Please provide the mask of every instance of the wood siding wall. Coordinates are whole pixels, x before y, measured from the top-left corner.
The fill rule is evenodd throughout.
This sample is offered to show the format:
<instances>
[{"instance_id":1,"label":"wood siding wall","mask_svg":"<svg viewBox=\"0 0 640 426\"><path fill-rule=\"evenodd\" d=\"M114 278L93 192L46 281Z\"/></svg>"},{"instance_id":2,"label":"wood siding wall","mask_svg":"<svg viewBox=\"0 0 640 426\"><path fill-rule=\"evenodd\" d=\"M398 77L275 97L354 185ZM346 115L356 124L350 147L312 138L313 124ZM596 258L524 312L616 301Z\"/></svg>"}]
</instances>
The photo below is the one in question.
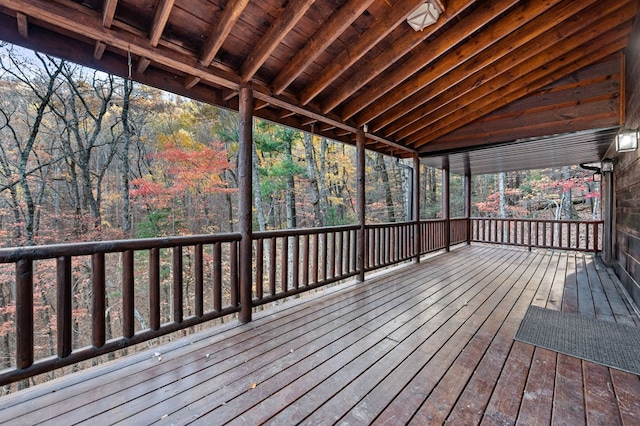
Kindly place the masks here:
<instances>
[{"instance_id":1,"label":"wood siding wall","mask_svg":"<svg viewBox=\"0 0 640 426\"><path fill-rule=\"evenodd\" d=\"M615 265L616 273L636 303L640 305L640 149L633 152L617 155L614 176L614 242L613 253L615 257ZM625 56L625 98L625 128L637 129L640 125L640 56L639 52L640 42L637 36L640 32L640 23L636 21L631 40ZM615 156L615 146L611 147L608 154Z\"/></svg>"},{"instance_id":2,"label":"wood siding wall","mask_svg":"<svg viewBox=\"0 0 640 426\"><path fill-rule=\"evenodd\" d=\"M616 259L616 271L622 282L637 304L640 304L640 150L631 153L621 154L618 158L614 173L615 201L615 244L614 251Z\"/></svg>"}]
</instances>

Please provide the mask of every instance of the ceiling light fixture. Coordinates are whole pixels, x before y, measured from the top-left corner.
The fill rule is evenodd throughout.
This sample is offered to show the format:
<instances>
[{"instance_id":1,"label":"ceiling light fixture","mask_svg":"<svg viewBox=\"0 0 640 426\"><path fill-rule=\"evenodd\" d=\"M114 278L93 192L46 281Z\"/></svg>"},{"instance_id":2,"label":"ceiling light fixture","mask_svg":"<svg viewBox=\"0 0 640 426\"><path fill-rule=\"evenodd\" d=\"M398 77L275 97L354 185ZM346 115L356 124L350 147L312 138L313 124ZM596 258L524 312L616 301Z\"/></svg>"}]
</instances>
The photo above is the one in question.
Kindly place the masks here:
<instances>
[{"instance_id":1,"label":"ceiling light fixture","mask_svg":"<svg viewBox=\"0 0 640 426\"><path fill-rule=\"evenodd\" d=\"M410 15L407 19L408 24L416 31L421 31L428 26L436 23L440 15L443 11L443 9L437 0L430 0L419 6L417 10Z\"/></svg>"},{"instance_id":2,"label":"ceiling light fixture","mask_svg":"<svg viewBox=\"0 0 640 426\"><path fill-rule=\"evenodd\" d=\"M635 151L638 147L638 131L622 130L616 137L616 152L628 152Z\"/></svg>"}]
</instances>

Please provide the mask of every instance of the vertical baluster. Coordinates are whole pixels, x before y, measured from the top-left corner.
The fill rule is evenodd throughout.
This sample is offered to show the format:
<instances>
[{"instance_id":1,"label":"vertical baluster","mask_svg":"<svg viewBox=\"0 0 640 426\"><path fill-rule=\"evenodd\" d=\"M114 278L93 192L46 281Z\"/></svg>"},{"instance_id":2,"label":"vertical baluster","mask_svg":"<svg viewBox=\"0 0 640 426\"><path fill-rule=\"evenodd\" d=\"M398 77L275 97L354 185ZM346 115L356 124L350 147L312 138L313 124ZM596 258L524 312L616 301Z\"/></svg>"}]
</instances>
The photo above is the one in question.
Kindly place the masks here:
<instances>
[{"instance_id":1,"label":"vertical baluster","mask_svg":"<svg viewBox=\"0 0 640 426\"><path fill-rule=\"evenodd\" d=\"M313 237L313 262L312 266L313 278L313 284L317 283L319 278L319 234L315 233Z\"/></svg>"},{"instance_id":2,"label":"vertical baluster","mask_svg":"<svg viewBox=\"0 0 640 426\"><path fill-rule=\"evenodd\" d=\"M16 264L16 323L17 336L16 349L16 361L18 370L27 368L33 364L34 356L34 332L33 328L34 324L33 303L33 262L29 259L21 259Z\"/></svg>"},{"instance_id":3,"label":"vertical baluster","mask_svg":"<svg viewBox=\"0 0 640 426\"><path fill-rule=\"evenodd\" d=\"M587 251L589 248L589 239L590 241L589 234L589 224L585 224L585 244ZM579 246L578 244L578 248L580 248ZM594 234L595 236L595 233Z\"/></svg>"},{"instance_id":4,"label":"vertical baluster","mask_svg":"<svg viewBox=\"0 0 640 426\"><path fill-rule=\"evenodd\" d=\"M288 290L288 268L289 264L288 253L288 237L284 236L282 239L281 260L281 289L285 294Z\"/></svg>"},{"instance_id":5,"label":"vertical baluster","mask_svg":"<svg viewBox=\"0 0 640 426\"><path fill-rule=\"evenodd\" d=\"M304 243L303 250L303 284L301 284L305 287L309 285L309 270L310 264L309 266L310 258L310 234L305 234L303 239Z\"/></svg>"},{"instance_id":6,"label":"vertical baluster","mask_svg":"<svg viewBox=\"0 0 640 426\"><path fill-rule=\"evenodd\" d=\"M173 321L180 324L183 320L183 251L181 245L173 248L173 259L172 263L173 269Z\"/></svg>"},{"instance_id":7,"label":"vertical baluster","mask_svg":"<svg viewBox=\"0 0 640 426\"><path fill-rule=\"evenodd\" d=\"M222 309L222 251L221 242L217 242L213 244L213 298L214 310L219 313ZM230 257L234 256L230 249Z\"/></svg>"},{"instance_id":8,"label":"vertical baluster","mask_svg":"<svg viewBox=\"0 0 640 426\"><path fill-rule=\"evenodd\" d=\"M256 245L256 279L255 277L256 295L257 299L260 300L263 298L263 289L264 267L264 244L263 239L257 239L255 243Z\"/></svg>"},{"instance_id":9,"label":"vertical baluster","mask_svg":"<svg viewBox=\"0 0 640 426\"><path fill-rule=\"evenodd\" d=\"M152 330L159 330L161 323L160 294L160 248L152 248L149 252L149 290L150 326Z\"/></svg>"},{"instance_id":10,"label":"vertical baluster","mask_svg":"<svg viewBox=\"0 0 640 426\"><path fill-rule=\"evenodd\" d=\"M72 350L72 313L73 309L72 300L71 256L62 256L57 259L57 352L58 356L63 358L71 354Z\"/></svg>"},{"instance_id":11,"label":"vertical baluster","mask_svg":"<svg viewBox=\"0 0 640 426\"><path fill-rule=\"evenodd\" d=\"M568 229L570 225L567 223L559 223L558 228L558 245L561 249L563 246L563 235L565 227L565 225Z\"/></svg>"},{"instance_id":12,"label":"vertical baluster","mask_svg":"<svg viewBox=\"0 0 640 426\"><path fill-rule=\"evenodd\" d=\"M105 331L105 257L104 253L96 253L92 255L92 345L97 348L103 346L106 340Z\"/></svg>"},{"instance_id":13,"label":"vertical baluster","mask_svg":"<svg viewBox=\"0 0 640 426\"><path fill-rule=\"evenodd\" d=\"M201 317L204 312L204 294L203 296L204 289L203 252L203 248L202 244L196 244L194 247L195 288L195 310L196 316Z\"/></svg>"},{"instance_id":14,"label":"vertical baluster","mask_svg":"<svg viewBox=\"0 0 640 426\"><path fill-rule=\"evenodd\" d=\"M269 277L269 281L270 295L276 295L276 237L271 237L269 241L270 247L269 261L270 261Z\"/></svg>"},{"instance_id":15,"label":"vertical baluster","mask_svg":"<svg viewBox=\"0 0 640 426\"><path fill-rule=\"evenodd\" d=\"M292 285L294 289L299 289L299 276L300 256L299 252L300 240L299 235L295 235L293 238L294 239L293 246L293 250L292 268L293 266L292 275L292 281L293 279Z\"/></svg>"},{"instance_id":16,"label":"vertical baluster","mask_svg":"<svg viewBox=\"0 0 640 426\"><path fill-rule=\"evenodd\" d=\"M322 235L322 248L323 254L322 258L323 268L323 281L326 281L328 276L328 246L327 248L328 242L328 235L325 231Z\"/></svg>"},{"instance_id":17,"label":"vertical baluster","mask_svg":"<svg viewBox=\"0 0 640 426\"><path fill-rule=\"evenodd\" d=\"M331 243L329 248L330 252L329 256L330 262L330 273L332 278L336 276L336 241L337 231L333 231L331 234Z\"/></svg>"},{"instance_id":18,"label":"vertical baluster","mask_svg":"<svg viewBox=\"0 0 640 426\"><path fill-rule=\"evenodd\" d=\"M135 331L134 314L135 303L134 300L134 259L132 250L127 250L122 253L122 280L123 292L122 296L123 310L123 336L127 338L133 337Z\"/></svg>"},{"instance_id":19,"label":"vertical baluster","mask_svg":"<svg viewBox=\"0 0 640 426\"><path fill-rule=\"evenodd\" d=\"M238 245L238 241L232 241L230 244L230 301L232 306L235 307L239 306L240 301L239 298L239 287L240 281L239 276L238 261L239 251Z\"/></svg>"},{"instance_id":20,"label":"vertical baluster","mask_svg":"<svg viewBox=\"0 0 640 426\"><path fill-rule=\"evenodd\" d=\"M338 231L337 233L338 241L338 245L337 272L338 276L342 276L343 272L343 266L344 260L343 253L344 255L344 250L343 243L344 245L343 236L343 232L345 231Z\"/></svg>"}]
</instances>

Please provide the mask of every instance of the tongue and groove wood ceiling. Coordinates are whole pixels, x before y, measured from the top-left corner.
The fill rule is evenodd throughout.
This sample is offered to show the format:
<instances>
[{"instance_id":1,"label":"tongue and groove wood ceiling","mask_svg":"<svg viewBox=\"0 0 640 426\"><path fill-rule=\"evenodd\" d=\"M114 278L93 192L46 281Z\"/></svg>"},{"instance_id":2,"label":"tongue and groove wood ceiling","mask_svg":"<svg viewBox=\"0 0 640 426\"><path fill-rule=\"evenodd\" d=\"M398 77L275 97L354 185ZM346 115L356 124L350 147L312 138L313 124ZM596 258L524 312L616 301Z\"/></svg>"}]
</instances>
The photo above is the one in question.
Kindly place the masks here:
<instances>
[{"instance_id":1,"label":"tongue and groove wood ceiling","mask_svg":"<svg viewBox=\"0 0 640 426\"><path fill-rule=\"evenodd\" d=\"M254 88L256 116L352 144L357 129L366 126L367 148L398 156L439 154L524 139L592 130L615 129L625 124L625 52L638 10L638 0L437 0L444 9L436 24L415 32L405 20L425 0L0 0L0 39L63 57L95 68L125 76L131 59L134 80L236 110L240 85L249 84ZM588 136L580 143L591 144Z\"/></svg>"}]
</instances>

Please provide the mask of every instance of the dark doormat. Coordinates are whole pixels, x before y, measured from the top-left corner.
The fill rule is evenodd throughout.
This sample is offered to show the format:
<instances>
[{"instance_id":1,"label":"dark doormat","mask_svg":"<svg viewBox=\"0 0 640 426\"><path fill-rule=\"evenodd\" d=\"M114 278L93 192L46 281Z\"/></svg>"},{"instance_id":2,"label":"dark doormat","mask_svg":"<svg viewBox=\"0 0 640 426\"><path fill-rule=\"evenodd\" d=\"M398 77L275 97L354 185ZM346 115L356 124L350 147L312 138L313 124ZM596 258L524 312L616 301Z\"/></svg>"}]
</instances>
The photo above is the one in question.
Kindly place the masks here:
<instances>
[{"instance_id":1,"label":"dark doormat","mask_svg":"<svg viewBox=\"0 0 640 426\"><path fill-rule=\"evenodd\" d=\"M640 328L618 324L590 318L581 315L561 312L530 305L515 335L516 340L625 371L635 374L640 376Z\"/></svg>"}]
</instances>

